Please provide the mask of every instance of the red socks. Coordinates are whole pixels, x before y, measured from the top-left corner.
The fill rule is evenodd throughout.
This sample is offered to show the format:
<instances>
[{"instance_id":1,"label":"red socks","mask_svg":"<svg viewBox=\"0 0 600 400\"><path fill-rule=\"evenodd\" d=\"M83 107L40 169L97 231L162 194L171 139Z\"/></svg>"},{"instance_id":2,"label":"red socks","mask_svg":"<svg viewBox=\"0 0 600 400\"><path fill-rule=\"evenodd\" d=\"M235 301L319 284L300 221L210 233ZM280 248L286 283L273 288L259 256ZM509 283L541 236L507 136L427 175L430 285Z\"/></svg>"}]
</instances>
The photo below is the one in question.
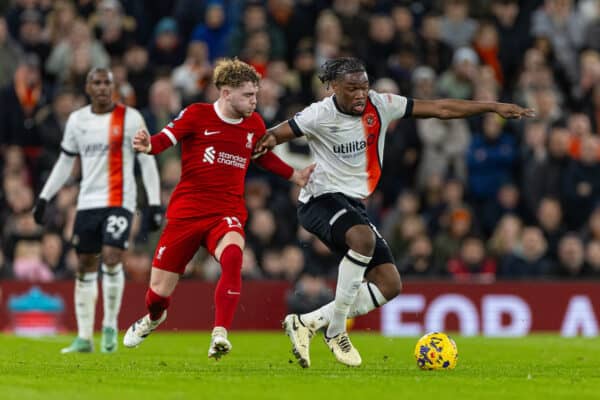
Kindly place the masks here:
<instances>
[{"instance_id":1,"label":"red socks","mask_svg":"<svg viewBox=\"0 0 600 400\"><path fill-rule=\"evenodd\" d=\"M150 319L154 321L158 320L162 315L165 310L169 307L171 297L163 297L157 294L150 288L148 288L145 299L147 308L149 312Z\"/></svg>"},{"instance_id":2,"label":"red socks","mask_svg":"<svg viewBox=\"0 0 600 400\"><path fill-rule=\"evenodd\" d=\"M242 249L236 245L231 244L223 250L220 260L222 273L215 290L215 326L221 326L229 330L240 298L242 281L241 276L242 259L243 257Z\"/></svg>"}]
</instances>

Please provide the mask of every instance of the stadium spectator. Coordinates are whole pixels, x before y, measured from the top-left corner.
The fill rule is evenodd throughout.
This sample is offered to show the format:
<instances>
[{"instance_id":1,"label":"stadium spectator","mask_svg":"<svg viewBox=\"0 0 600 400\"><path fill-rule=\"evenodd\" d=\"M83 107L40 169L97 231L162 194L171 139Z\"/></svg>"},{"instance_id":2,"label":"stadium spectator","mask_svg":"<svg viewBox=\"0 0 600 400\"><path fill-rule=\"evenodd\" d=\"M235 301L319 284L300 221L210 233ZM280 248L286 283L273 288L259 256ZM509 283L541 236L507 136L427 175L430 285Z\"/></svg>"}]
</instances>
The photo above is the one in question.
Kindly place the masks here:
<instances>
[{"instance_id":1,"label":"stadium spectator","mask_svg":"<svg viewBox=\"0 0 600 400\"><path fill-rule=\"evenodd\" d=\"M486 114L483 118L483 131L474 134L466 155L468 172L468 192L473 202L482 206L495 197L502 184L512 181L513 167L518 155L514 137L506 131L504 121L494 114Z\"/></svg>"},{"instance_id":2,"label":"stadium spectator","mask_svg":"<svg viewBox=\"0 0 600 400\"><path fill-rule=\"evenodd\" d=\"M542 232L539 228L532 226L523 227L521 234L520 243L514 248L510 254L503 258L500 264L498 276L501 278L513 279L536 278L547 277L552 272L554 267L551 261L546 257L547 249L547 244Z\"/></svg>"},{"instance_id":3,"label":"stadium spectator","mask_svg":"<svg viewBox=\"0 0 600 400\"><path fill-rule=\"evenodd\" d=\"M448 0L443 3L443 15L441 21L441 39L455 49L469 45L472 41L478 25L477 22L469 17L469 5L467 0Z\"/></svg>"},{"instance_id":4,"label":"stadium spectator","mask_svg":"<svg viewBox=\"0 0 600 400\"><path fill-rule=\"evenodd\" d=\"M18 42L11 37L8 31L6 20L4 16L0 16L0 87L3 87L9 83L15 72L19 62L19 60L22 55L22 50Z\"/></svg>"},{"instance_id":5,"label":"stadium spectator","mask_svg":"<svg viewBox=\"0 0 600 400\"><path fill-rule=\"evenodd\" d=\"M148 50L148 57L150 64L154 70L154 73L158 75L167 75L171 69L183 63L185 56L186 46L179 32L179 28L176 20L170 17L163 17L154 28L154 34Z\"/></svg>"},{"instance_id":6,"label":"stadium spectator","mask_svg":"<svg viewBox=\"0 0 600 400\"><path fill-rule=\"evenodd\" d=\"M195 42L203 42L207 48L208 54L208 59L210 63L214 63L217 59L227 55L227 41L230 34L231 26L230 18L226 15L224 4L221 0L212 0L207 3L204 17L204 21L194 27L190 39L191 45Z\"/></svg>"},{"instance_id":7,"label":"stadium spectator","mask_svg":"<svg viewBox=\"0 0 600 400\"><path fill-rule=\"evenodd\" d=\"M249 1L246 2L242 17L238 25L233 28L229 37L229 50L228 55L233 57L238 56L244 53L245 48L244 44L246 44L249 37L258 32L263 32L266 36L265 40L269 43L267 59L284 59L286 54L285 41L283 34L277 25L269 23L268 18L267 11L259 1Z\"/></svg>"},{"instance_id":8,"label":"stadium spectator","mask_svg":"<svg viewBox=\"0 0 600 400\"><path fill-rule=\"evenodd\" d=\"M471 99L473 96L479 62L477 55L470 47L462 47L454 50L452 61L452 66L444 72L441 75L437 85L437 90L442 96L460 99Z\"/></svg>"},{"instance_id":9,"label":"stadium spectator","mask_svg":"<svg viewBox=\"0 0 600 400\"><path fill-rule=\"evenodd\" d=\"M557 198L551 197L543 197L540 202L536 215L536 222L542 231L548 244L548 255L551 260L556 261L558 258L558 246L560 239L566 232L563 222L563 214L561 204Z\"/></svg>"},{"instance_id":10,"label":"stadium spectator","mask_svg":"<svg viewBox=\"0 0 600 400\"><path fill-rule=\"evenodd\" d=\"M419 59L421 63L433 69L438 75L447 70L451 63L453 53L453 49L441 39L441 20L439 16L432 14L427 14L423 16L421 23L420 37L417 43L419 44Z\"/></svg>"},{"instance_id":11,"label":"stadium spectator","mask_svg":"<svg viewBox=\"0 0 600 400\"><path fill-rule=\"evenodd\" d=\"M90 66L95 67L108 67L110 59L104 48L100 42L93 38L89 27L83 19L79 18L73 22L67 39L57 44L53 48L45 64L46 71L57 79L59 83L64 83L68 78L77 57L79 62L88 61ZM83 91L83 87L77 87L76 89ZM81 73L81 66L78 71Z\"/></svg>"},{"instance_id":12,"label":"stadium spectator","mask_svg":"<svg viewBox=\"0 0 600 400\"><path fill-rule=\"evenodd\" d=\"M15 72L13 82L0 91L0 116L1 138L0 142L4 145L16 145L22 147L26 157L27 162L30 167L35 165L35 161L40 152L42 142L40 130L35 121L35 114L49 102L49 89L43 85L38 56L31 54L23 58Z\"/></svg>"},{"instance_id":13,"label":"stadium spectator","mask_svg":"<svg viewBox=\"0 0 600 400\"><path fill-rule=\"evenodd\" d=\"M488 240L487 245L488 253L500 263L508 255L514 251L518 244L522 233L523 222L518 216L508 214L501 218L498 224Z\"/></svg>"},{"instance_id":14,"label":"stadium spectator","mask_svg":"<svg viewBox=\"0 0 600 400\"><path fill-rule=\"evenodd\" d=\"M600 164L598 158L599 148L600 144L597 137L591 135L582 139L581 156L579 160L572 160L564 173L563 180L562 196L565 215L565 222L568 228L572 230L577 230L581 228L600 198Z\"/></svg>"},{"instance_id":15,"label":"stadium spectator","mask_svg":"<svg viewBox=\"0 0 600 400\"><path fill-rule=\"evenodd\" d=\"M58 158L60 153L60 144L67 121L68 117L77 107L75 94L72 91L64 90L55 94L52 103L39 111L36 116L36 122L41 133L41 152L37 161L37 168L39 179L38 184L46 181L54 164ZM41 185L35 189L41 189Z\"/></svg>"},{"instance_id":16,"label":"stadium spectator","mask_svg":"<svg viewBox=\"0 0 600 400\"><path fill-rule=\"evenodd\" d=\"M96 7L97 11L89 17L88 22L96 39L101 43L109 55L113 58L118 58L122 57L126 49L134 42L135 38L137 25L135 19L124 14L121 4L118 0L101 0Z\"/></svg>"},{"instance_id":17,"label":"stadium spectator","mask_svg":"<svg viewBox=\"0 0 600 400\"><path fill-rule=\"evenodd\" d=\"M181 93L182 99L184 104L188 104L200 100L204 90L210 81L212 73L212 67L209 61L208 56L206 43L198 41L189 43L187 50L187 56L185 62L174 69L171 76L174 87Z\"/></svg>"},{"instance_id":18,"label":"stadium spectator","mask_svg":"<svg viewBox=\"0 0 600 400\"><path fill-rule=\"evenodd\" d=\"M483 241L479 237L473 236L467 236L462 242L457 256L449 260L447 270L450 276L457 281L469 281L485 283L490 283L495 280L496 272L496 262L491 258L487 257Z\"/></svg>"},{"instance_id":19,"label":"stadium spectator","mask_svg":"<svg viewBox=\"0 0 600 400\"><path fill-rule=\"evenodd\" d=\"M435 267L433 260L433 253L431 240L425 235L422 235L415 237L409 245L408 251L405 257L398 259L397 267L400 273L405 276L419 278L429 278L442 276L442 272Z\"/></svg>"},{"instance_id":20,"label":"stadium spectator","mask_svg":"<svg viewBox=\"0 0 600 400\"><path fill-rule=\"evenodd\" d=\"M325 281L322 276L312 275L308 273L304 273L299 278L291 290L287 291L286 298L287 307L289 313L305 313L311 311L328 303L333 299L333 291L327 286Z\"/></svg>"},{"instance_id":21,"label":"stadium spectator","mask_svg":"<svg viewBox=\"0 0 600 400\"><path fill-rule=\"evenodd\" d=\"M570 232L561 238L558 249L558 263L555 273L562 279L577 279L585 277L587 270L585 263L585 253L583 243L579 236L572 232Z\"/></svg>"}]
</instances>

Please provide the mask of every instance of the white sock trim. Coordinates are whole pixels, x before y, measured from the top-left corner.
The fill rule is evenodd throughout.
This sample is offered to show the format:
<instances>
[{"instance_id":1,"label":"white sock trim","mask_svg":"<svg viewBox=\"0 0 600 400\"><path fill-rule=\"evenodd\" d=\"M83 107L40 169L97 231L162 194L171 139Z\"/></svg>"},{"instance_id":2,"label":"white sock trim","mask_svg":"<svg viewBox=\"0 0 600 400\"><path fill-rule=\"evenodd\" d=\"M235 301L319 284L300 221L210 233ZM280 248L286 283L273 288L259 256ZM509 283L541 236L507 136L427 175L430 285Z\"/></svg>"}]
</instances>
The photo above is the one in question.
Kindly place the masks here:
<instances>
[{"instance_id":1,"label":"white sock trim","mask_svg":"<svg viewBox=\"0 0 600 400\"><path fill-rule=\"evenodd\" d=\"M351 249L346 253L345 257L347 258L355 264L365 267L369 264L372 258L371 256L366 256L355 251Z\"/></svg>"}]
</instances>

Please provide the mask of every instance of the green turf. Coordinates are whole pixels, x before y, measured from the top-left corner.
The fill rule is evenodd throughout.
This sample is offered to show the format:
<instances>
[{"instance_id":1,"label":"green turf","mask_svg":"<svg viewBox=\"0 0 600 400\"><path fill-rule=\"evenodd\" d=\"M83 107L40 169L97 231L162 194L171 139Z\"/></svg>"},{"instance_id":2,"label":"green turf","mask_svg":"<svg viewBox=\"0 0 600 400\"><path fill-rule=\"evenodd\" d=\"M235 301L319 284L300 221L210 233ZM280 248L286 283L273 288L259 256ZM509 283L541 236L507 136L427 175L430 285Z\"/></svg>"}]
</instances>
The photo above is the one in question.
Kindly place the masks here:
<instances>
[{"instance_id":1,"label":"green turf","mask_svg":"<svg viewBox=\"0 0 600 400\"><path fill-rule=\"evenodd\" d=\"M121 347L116 354L59 354L60 348L69 344L72 338L64 336L47 339L28 339L0 335L0 399L100 399L104 400L143 399L353 399L361 400L403 399L600 399L600 341L596 339L566 339L553 336L535 336L517 339L466 338L455 337L460 354L457 369L453 371L429 372L417 370L413 357L413 350L416 339L392 339L373 334L351 334L352 340L363 356L363 366L353 369L338 364L318 336L313 342L311 368L303 370L293 361L287 337L280 333L233 333L229 335L234 347L232 353L219 362L206 359L209 333L154 333L141 347L132 350Z\"/></svg>"}]
</instances>

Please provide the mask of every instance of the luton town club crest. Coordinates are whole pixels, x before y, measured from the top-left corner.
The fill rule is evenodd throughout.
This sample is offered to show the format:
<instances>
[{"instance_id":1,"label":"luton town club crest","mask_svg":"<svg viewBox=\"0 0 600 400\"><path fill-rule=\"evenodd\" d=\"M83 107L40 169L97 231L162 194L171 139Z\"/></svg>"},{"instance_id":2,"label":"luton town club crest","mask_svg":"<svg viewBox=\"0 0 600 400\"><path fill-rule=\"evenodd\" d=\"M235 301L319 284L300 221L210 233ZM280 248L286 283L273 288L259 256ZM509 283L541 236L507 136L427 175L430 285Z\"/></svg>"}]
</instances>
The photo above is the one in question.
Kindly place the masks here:
<instances>
[{"instance_id":1,"label":"luton town club crest","mask_svg":"<svg viewBox=\"0 0 600 400\"><path fill-rule=\"evenodd\" d=\"M367 126L370 127L372 127L375 123L375 119L374 115L371 114L367 114L365 118Z\"/></svg>"}]
</instances>

